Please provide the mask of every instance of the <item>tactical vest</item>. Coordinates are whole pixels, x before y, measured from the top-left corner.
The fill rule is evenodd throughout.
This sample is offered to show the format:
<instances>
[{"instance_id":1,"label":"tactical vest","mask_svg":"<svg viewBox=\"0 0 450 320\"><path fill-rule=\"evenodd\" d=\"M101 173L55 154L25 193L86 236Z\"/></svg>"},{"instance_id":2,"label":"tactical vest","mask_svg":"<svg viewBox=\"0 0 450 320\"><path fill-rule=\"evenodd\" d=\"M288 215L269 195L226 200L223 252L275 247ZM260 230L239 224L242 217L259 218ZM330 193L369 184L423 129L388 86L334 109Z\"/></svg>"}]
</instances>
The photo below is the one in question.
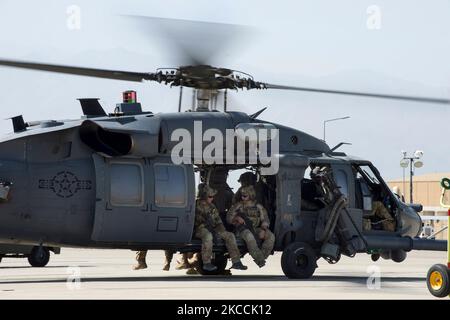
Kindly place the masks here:
<instances>
[{"instance_id":1,"label":"tactical vest","mask_svg":"<svg viewBox=\"0 0 450 320\"><path fill-rule=\"evenodd\" d=\"M196 207L195 224L195 228L201 227L208 227L208 224L210 224L210 227L215 228L221 224L221 220L217 210L214 205L210 204L203 200L197 200Z\"/></svg>"},{"instance_id":2,"label":"tactical vest","mask_svg":"<svg viewBox=\"0 0 450 320\"><path fill-rule=\"evenodd\" d=\"M260 212L255 202L253 205L247 206L243 206L243 211L246 216L251 220L254 228L258 228L260 225L261 221Z\"/></svg>"}]
</instances>

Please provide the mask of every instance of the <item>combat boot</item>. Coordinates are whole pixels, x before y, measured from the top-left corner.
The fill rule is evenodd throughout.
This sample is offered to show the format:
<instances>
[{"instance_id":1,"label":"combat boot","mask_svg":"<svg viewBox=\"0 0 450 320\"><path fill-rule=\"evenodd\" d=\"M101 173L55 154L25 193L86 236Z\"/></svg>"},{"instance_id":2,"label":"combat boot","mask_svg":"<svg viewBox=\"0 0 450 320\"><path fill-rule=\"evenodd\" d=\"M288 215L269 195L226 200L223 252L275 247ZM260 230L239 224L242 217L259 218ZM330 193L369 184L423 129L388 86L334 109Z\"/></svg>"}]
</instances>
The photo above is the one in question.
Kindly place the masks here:
<instances>
[{"instance_id":1,"label":"combat boot","mask_svg":"<svg viewBox=\"0 0 450 320\"><path fill-rule=\"evenodd\" d=\"M257 267L262 268L264 266L265 266L266 263L265 260L256 261L255 259L255 263L259 266Z\"/></svg>"},{"instance_id":2,"label":"combat boot","mask_svg":"<svg viewBox=\"0 0 450 320\"><path fill-rule=\"evenodd\" d=\"M247 266L243 265L241 261L240 260L238 261L233 263L230 269L245 270L249 269L248 268Z\"/></svg>"},{"instance_id":3,"label":"combat boot","mask_svg":"<svg viewBox=\"0 0 450 320\"><path fill-rule=\"evenodd\" d=\"M197 270L193 268L189 268L186 272L187 275L196 275L198 274Z\"/></svg>"},{"instance_id":4,"label":"combat boot","mask_svg":"<svg viewBox=\"0 0 450 320\"><path fill-rule=\"evenodd\" d=\"M174 268L177 270L187 269L191 268L191 266L188 259L188 254L184 253L182 255L181 261L177 260L177 266Z\"/></svg>"},{"instance_id":5,"label":"combat boot","mask_svg":"<svg viewBox=\"0 0 450 320\"><path fill-rule=\"evenodd\" d=\"M170 269L170 262L168 262L166 261L164 265L162 270L165 271L169 271Z\"/></svg>"},{"instance_id":6,"label":"combat boot","mask_svg":"<svg viewBox=\"0 0 450 320\"><path fill-rule=\"evenodd\" d=\"M133 266L133 270L138 270L147 268L146 259L147 251L137 251L136 253L136 257L137 265L135 265Z\"/></svg>"},{"instance_id":7,"label":"combat boot","mask_svg":"<svg viewBox=\"0 0 450 320\"><path fill-rule=\"evenodd\" d=\"M190 267L189 263L185 262L181 262L177 261L178 264L177 265L175 268L177 269L175 270L189 269Z\"/></svg>"},{"instance_id":8,"label":"combat boot","mask_svg":"<svg viewBox=\"0 0 450 320\"><path fill-rule=\"evenodd\" d=\"M217 267L210 263L206 263L205 265L204 263L202 269L206 271L213 272L211 271L216 271L217 269Z\"/></svg>"},{"instance_id":9,"label":"combat boot","mask_svg":"<svg viewBox=\"0 0 450 320\"><path fill-rule=\"evenodd\" d=\"M133 270L135 270L146 269L147 267L147 265L145 261L138 261L138 264L133 266Z\"/></svg>"}]
</instances>

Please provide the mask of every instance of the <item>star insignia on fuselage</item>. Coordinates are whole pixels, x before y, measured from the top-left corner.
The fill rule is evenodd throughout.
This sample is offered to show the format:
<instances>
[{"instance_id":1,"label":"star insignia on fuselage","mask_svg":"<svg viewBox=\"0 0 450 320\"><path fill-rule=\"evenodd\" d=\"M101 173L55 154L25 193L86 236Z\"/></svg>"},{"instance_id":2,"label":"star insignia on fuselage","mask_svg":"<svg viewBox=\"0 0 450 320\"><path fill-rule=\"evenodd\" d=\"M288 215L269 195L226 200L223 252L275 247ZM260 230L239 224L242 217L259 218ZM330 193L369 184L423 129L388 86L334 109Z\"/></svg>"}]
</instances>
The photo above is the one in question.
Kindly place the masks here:
<instances>
[{"instance_id":1,"label":"star insignia on fuselage","mask_svg":"<svg viewBox=\"0 0 450 320\"><path fill-rule=\"evenodd\" d=\"M58 196L64 198L69 198L76 194L80 190L90 190L92 187L92 182L89 180L79 180L77 176L71 172L67 171L61 171L55 175L52 179L47 180L43 179L39 180L39 189L50 189Z\"/></svg>"}]
</instances>

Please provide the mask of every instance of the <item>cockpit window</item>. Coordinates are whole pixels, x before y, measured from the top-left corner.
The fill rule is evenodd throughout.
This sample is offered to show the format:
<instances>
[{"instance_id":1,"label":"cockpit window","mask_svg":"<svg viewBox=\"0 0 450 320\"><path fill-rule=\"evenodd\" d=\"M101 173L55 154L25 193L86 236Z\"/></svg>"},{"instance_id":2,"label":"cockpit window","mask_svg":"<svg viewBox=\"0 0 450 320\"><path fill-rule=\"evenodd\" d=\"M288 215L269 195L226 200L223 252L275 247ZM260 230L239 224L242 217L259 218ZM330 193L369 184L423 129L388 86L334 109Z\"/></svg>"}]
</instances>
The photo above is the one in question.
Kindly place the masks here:
<instances>
[{"instance_id":1,"label":"cockpit window","mask_svg":"<svg viewBox=\"0 0 450 320\"><path fill-rule=\"evenodd\" d=\"M360 175L364 175L365 178L373 184L379 185L380 183L376 176L370 167L366 165L364 165L359 167L360 170L358 174Z\"/></svg>"}]
</instances>

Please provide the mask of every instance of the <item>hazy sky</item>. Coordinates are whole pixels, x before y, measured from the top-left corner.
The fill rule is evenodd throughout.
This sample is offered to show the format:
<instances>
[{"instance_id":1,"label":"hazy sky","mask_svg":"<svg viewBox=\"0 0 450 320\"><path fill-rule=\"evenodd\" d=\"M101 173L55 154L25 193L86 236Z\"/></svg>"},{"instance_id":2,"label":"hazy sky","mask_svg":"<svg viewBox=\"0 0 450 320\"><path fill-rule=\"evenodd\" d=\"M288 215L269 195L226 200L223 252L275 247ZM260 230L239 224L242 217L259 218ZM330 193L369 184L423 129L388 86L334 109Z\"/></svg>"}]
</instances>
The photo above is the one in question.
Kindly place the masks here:
<instances>
[{"instance_id":1,"label":"hazy sky","mask_svg":"<svg viewBox=\"0 0 450 320\"><path fill-rule=\"evenodd\" d=\"M124 20L123 14L131 14L237 24L252 26L252 37L234 48L226 48L214 64L248 72L258 80L274 83L335 89L450 98L450 1L367 1L363 0L345 1L229 1L120 0L84 1L10 1L0 0L0 57L65 64L146 72L158 67L175 66L173 59L154 36L156 30L146 30ZM231 109L254 112L267 105L268 109L260 118L297 128L318 137L323 137L323 120L350 115L351 119L327 124L327 141L331 147L342 141L353 143L341 149L350 154L372 160L386 178L400 177L402 173L399 163L402 149L412 152L417 149L425 150L424 165L416 174L450 170L449 130L450 106L299 92L253 91L234 94ZM135 89L145 109L155 112L177 111L178 90L151 83L138 84L0 67L0 115L2 119L23 113L26 121L42 119L77 118L82 114L76 97L99 97L107 110L111 111L125 89ZM69 9L74 5L80 9L80 29L68 28ZM377 29L373 29L373 5L380 12ZM11 123L4 121L0 133L11 131Z\"/></svg>"}]
</instances>

